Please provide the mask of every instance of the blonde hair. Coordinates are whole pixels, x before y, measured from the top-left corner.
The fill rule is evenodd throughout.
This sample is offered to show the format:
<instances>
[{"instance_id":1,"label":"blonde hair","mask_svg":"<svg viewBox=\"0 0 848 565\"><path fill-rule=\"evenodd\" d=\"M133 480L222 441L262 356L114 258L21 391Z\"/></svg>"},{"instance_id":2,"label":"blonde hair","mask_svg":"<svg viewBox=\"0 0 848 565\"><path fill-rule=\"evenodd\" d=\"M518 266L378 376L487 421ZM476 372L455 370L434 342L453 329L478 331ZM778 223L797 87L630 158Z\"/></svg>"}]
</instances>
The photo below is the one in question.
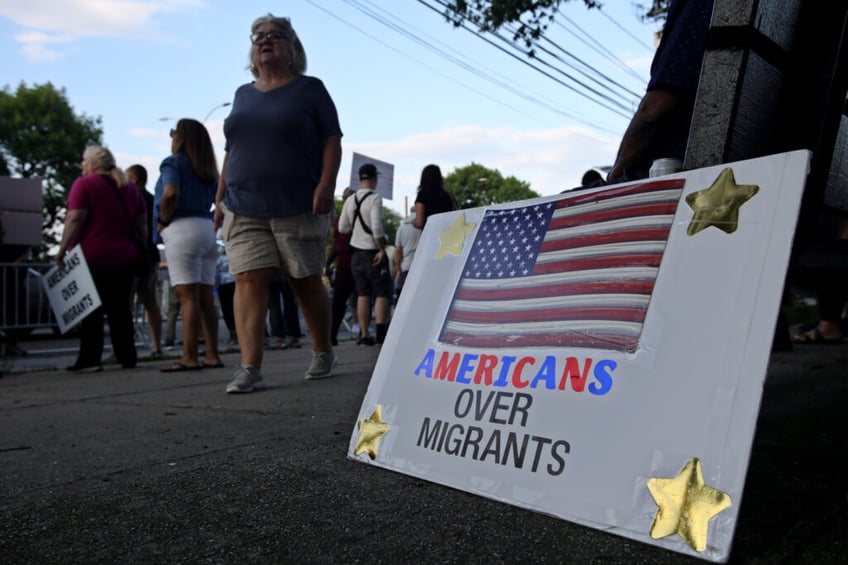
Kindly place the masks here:
<instances>
[{"instance_id":1,"label":"blonde hair","mask_svg":"<svg viewBox=\"0 0 848 565\"><path fill-rule=\"evenodd\" d=\"M86 147L84 151L83 157L90 160L98 166L99 171L103 174L107 174L111 176L119 187L127 185L127 179L123 171L116 166L115 159L111 151L104 147L94 145Z\"/></svg>"},{"instance_id":2,"label":"blonde hair","mask_svg":"<svg viewBox=\"0 0 848 565\"><path fill-rule=\"evenodd\" d=\"M291 24L289 18L283 17L277 17L269 13L267 15L257 18L251 26L251 33L255 32L258 27L262 24L269 23L279 28L284 35L285 43L288 47L290 65L289 65L291 72L298 76L302 75L306 72L307 64L306 54L304 48ZM258 78L258 69L253 60L253 51L251 48L249 69L255 78Z\"/></svg>"}]
</instances>

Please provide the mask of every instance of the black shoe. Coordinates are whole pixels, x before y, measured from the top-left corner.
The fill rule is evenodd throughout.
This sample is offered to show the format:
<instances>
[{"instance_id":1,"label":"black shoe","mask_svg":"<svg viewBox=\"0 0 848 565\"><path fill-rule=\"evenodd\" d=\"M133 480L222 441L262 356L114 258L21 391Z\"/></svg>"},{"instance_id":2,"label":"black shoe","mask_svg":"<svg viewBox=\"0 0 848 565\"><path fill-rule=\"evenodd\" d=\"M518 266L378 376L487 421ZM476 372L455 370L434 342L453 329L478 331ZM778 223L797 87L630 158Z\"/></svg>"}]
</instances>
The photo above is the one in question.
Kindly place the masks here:
<instances>
[{"instance_id":1,"label":"black shoe","mask_svg":"<svg viewBox=\"0 0 848 565\"><path fill-rule=\"evenodd\" d=\"M100 372L103 370L102 365L82 365L75 363L72 365L70 365L65 368L66 370L71 372L86 373Z\"/></svg>"},{"instance_id":2,"label":"black shoe","mask_svg":"<svg viewBox=\"0 0 848 565\"><path fill-rule=\"evenodd\" d=\"M375 345L375 341L373 337L371 336L363 336L362 338L361 336L357 342L358 347L359 346L373 346Z\"/></svg>"}]
</instances>

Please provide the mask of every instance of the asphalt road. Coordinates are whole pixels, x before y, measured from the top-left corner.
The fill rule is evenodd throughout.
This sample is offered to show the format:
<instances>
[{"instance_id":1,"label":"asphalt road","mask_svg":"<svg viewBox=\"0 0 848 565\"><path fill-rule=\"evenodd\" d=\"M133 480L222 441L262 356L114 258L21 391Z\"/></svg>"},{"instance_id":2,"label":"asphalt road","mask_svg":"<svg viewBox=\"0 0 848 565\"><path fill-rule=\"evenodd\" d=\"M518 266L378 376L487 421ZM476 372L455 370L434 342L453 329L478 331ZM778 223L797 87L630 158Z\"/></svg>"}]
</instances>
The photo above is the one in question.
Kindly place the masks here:
<instances>
[{"instance_id":1,"label":"asphalt road","mask_svg":"<svg viewBox=\"0 0 848 565\"><path fill-rule=\"evenodd\" d=\"M2 563L510 563L689 564L703 561L346 459L346 451L378 352L346 341L338 349L340 362L336 378L309 382L302 380L309 357L308 348L267 352L264 369L268 390L244 396L223 393L239 354L225 353L227 368L166 375L157 371L162 362L147 362L130 371L111 365L102 373L78 375L56 370L28 370L4 375L0 382L0 552ZM848 563L848 475L845 464L848 458L848 346L812 346L772 355L730 564ZM68 353L49 354L32 349L26 358L62 367Z\"/></svg>"}]
</instances>

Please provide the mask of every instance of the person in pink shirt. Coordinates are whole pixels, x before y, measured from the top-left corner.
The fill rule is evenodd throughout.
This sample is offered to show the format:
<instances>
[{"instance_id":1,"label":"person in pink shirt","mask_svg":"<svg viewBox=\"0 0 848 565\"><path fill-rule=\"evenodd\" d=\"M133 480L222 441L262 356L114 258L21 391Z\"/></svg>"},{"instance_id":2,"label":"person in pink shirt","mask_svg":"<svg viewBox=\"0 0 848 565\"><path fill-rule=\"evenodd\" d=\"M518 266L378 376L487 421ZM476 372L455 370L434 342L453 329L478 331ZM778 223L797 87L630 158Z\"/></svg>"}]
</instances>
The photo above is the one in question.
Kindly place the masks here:
<instances>
[{"instance_id":1,"label":"person in pink shirt","mask_svg":"<svg viewBox=\"0 0 848 565\"><path fill-rule=\"evenodd\" d=\"M123 171L116 167L114 156L107 148L90 146L85 149L81 165L83 176L77 178L70 189L63 233L55 262L62 268L67 250L75 245L80 244L102 304L82 321L80 345L76 362L66 369L73 372L102 370L101 358L104 344L104 314L108 319L114 355L124 368L133 368L137 362L131 306L132 281L134 274L134 264L137 254L136 241L147 241L146 208L141 195L136 187L128 183Z\"/></svg>"}]
</instances>

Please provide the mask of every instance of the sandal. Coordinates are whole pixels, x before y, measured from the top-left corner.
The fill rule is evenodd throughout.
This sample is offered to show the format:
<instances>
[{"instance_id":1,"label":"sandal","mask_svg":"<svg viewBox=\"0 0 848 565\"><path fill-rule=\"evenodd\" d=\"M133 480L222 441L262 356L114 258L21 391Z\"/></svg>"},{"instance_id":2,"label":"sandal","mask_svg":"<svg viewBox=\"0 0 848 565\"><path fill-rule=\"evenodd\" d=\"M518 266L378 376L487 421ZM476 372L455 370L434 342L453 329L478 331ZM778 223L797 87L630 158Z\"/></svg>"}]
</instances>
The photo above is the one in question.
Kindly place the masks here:
<instances>
[{"instance_id":1,"label":"sandal","mask_svg":"<svg viewBox=\"0 0 848 565\"><path fill-rule=\"evenodd\" d=\"M179 372L192 371L197 371L203 369L202 365L193 366L185 364L181 362L176 362L172 364L161 368L160 367L160 372L165 373Z\"/></svg>"},{"instance_id":2,"label":"sandal","mask_svg":"<svg viewBox=\"0 0 848 565\"><path fill-rule=\"evenodd\" d=\"M828 338L822 335L818 328L814 328L809 331L796 335L792 336L792 342L797 345L835 345L843 343L843 337L835 338Z\"/></svg>"}]
</instances>

